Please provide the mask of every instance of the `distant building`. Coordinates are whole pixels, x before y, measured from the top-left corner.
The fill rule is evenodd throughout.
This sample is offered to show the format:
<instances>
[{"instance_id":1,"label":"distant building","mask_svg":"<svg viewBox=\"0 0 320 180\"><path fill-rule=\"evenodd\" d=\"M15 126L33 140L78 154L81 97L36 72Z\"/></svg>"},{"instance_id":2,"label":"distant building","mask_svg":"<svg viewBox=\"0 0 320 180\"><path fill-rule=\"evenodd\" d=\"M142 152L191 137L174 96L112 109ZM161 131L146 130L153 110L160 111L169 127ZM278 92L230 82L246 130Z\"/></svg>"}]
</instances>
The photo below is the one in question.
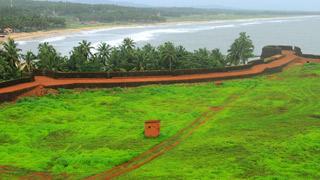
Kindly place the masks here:
<instances>
[{"instance_id":1,"label":"distant building","mask_svg":"<svg viewBox=\"0 0 320 180\"><path fill-rule=\"evenodd\" d=\"M3 31L3 33L7 35L13 33L14 32L13 29L8 27L9 28L4 28Z\"/></svg>"},{"instance_id":2,"label":"distant building","mask_svg":"<svg viewBox=\"0 0 320 180\"><path fill-rule=\"evenodd\" d=\"M0 38L5 38L5 35L2 29L0 27Z\"/></svg>"}]
</instances>

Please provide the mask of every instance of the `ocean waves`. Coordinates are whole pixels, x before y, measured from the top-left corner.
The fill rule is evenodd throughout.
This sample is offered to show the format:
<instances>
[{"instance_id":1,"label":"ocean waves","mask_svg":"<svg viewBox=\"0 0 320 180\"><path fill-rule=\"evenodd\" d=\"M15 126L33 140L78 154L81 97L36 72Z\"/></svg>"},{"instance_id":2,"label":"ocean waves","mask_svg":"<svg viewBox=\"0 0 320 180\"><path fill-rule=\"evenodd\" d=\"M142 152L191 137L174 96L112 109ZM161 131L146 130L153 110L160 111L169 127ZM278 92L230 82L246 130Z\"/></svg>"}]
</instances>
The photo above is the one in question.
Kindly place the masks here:
<instances>
[{"instance_id":1,"label":"ocean waves","mask_svg":"<svg viewBox=\"0 0 320 180\"><path fill-rule=\"evenodd\" d=\"M209 36L214 37L214 34L220 34L219 40L225 39L227 41L219 43L226 43L230 44L227 37L234 36L234 32L239 32L243 31L250 32L252 36L262 30L275 27L279 28L284 27L296 27L297 22L303 24L307 21L311 23L316 23L320 20L319 16L301 16L299 17L265 18L255 19L226 20L203 22L194 22L172 23L153 25L145 25L126 27L126 26L106 28L104 29L90 30L82 31L70 34L66 34L43 38L37 38L30 40L18 41L19 47L22 49L31 49L36 51L35 47L37 47L39 43L48 42L51 44L64 54L68 54L69 51L81 41L84 40L91 42L94 47L98 47L101 42L104 42L112 46L120 46L124 38L130 38L140 45L147 43L161 43L165 41L171 41L177 43L189 44L190 48L194 44L201 44L213 46L214 43L211 40L209 45L208 44L208 40L204 37ZM190 39L193 43L188 42L186 39ZM221 37L224 33L226 37ZM198 41L204 41L202 42L196 42Z\"/></svg>"},{"instance_id":2,"label":"ocean waves","mask_svg":"<svg viewBox=\"0 0 320 180\"><path fill-rule=\"evenodd\" d=\"M119 35L116 39L112 38L109 40L103 41L112 46L117 46L121 44L124 38L129 38L137 42L146 42L156 38L159 36L166 34L181 34L192 33L211 30L220 29L236 28L246 26L252 26L265 24L270 23L279 23L292 22L301 20L301 18L281 18L283 19L277 18L268 19L251 19L243 20L223 21L213 22L206 24L201 23L199 24L194 24L182 23L170 26L157 26L153 27L148 26L140 27L139 28L138 32ZM95 48L100 42L95 42ZM100 34L104 31L99 31Z\"/></svg>"}]
</instances>

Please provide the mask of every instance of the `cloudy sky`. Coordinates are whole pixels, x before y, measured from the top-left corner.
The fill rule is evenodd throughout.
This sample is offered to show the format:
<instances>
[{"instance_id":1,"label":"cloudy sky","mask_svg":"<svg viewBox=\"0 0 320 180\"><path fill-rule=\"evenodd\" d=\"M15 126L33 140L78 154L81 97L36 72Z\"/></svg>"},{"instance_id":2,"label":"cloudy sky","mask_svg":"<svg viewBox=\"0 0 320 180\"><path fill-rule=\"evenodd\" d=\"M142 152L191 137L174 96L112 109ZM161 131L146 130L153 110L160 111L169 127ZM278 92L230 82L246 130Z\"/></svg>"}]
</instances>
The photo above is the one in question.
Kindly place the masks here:
<instances>
[{"instance_id":1,"label":"cloudy sky","mask_svg":"<svg viewBox=\"0 0 320 180\"><path fill-rule=\"evenodd\" d=\"M262 9L271 10L301 10L316 11L320 11L320 0L69 0L67 1L86 2L95 2L102 3L107 1L120 2L124 2L130 4L144 5L153 6L166 6L199 7L217 7L224 8L222 7L231 8L251 9L255 9L264 10ZM62 0L60 1L66 1Z\"/></svg>"}]
</instances>

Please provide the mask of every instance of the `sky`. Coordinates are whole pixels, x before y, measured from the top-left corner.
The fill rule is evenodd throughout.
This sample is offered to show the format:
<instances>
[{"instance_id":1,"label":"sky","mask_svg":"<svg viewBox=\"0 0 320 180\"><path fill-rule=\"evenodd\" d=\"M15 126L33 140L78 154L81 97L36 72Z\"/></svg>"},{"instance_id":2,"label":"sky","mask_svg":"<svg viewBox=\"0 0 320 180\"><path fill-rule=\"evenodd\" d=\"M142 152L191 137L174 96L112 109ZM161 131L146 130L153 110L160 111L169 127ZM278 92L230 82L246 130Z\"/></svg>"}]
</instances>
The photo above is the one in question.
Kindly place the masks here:
<instances>
[{"instance_id":1,"label":"sky","mask_svg":"<svg viewBox=\"0 0 320 180\"><path fill-rule=\"evenodd\" d=\"M97 2L99 3L107 1L115 2L120 3L124 2L131 5L137 4L135 5L159 6L164 6L168 7L172 6L179 7L196 7L223 8L246 9L269 10L292 10L315 11L320 11L320 0L69 0L67 1L82 2L93 2L91 3Z\"/></svg>"}]
</instances>

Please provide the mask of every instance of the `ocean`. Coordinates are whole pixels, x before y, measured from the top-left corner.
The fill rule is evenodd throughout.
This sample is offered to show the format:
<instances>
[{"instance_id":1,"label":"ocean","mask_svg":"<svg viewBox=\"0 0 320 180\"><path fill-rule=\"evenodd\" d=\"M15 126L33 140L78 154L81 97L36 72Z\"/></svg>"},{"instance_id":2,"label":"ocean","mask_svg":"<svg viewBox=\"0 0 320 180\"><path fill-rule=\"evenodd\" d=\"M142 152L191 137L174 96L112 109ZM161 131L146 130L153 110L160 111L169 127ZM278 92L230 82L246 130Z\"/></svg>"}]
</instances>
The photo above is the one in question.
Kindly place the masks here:
<instances>
[{"instance_id":1,"label":"ocean","mask_svg":"<svg viewBox=\"0 0 320 180\"><path fill-rule=\"evenodd\" d=\"M263 46L268 45L292 45L301 47L305 53L320 54L320 16L298 16L296 17L262 18L253 19L233 20L215 21L191 23L186 23L164 24L143 26L127 27L120 27L87 31L83 31L76 33L43 38L35 38L31 40L22 41L18 41L19 46L24 52L30 50L37 53L37 48L39 43L48 42L54 46L62 55L68 55L72 48L77 45L80 41L85 40L91 42L94 47L98 46L100 42L106 42L112 46L116 46L120 45L123 39L128 37L134 40L137 46L142 46L148 43L156 46L167 41L171 41L177 45L181 45L191 51L196 49L203 48L211 49L218 48L225 54L232 43L238 36L240 32L247 32L253 41L255 46L255 54L259 55Z\"/></svg>"}]
</instances>

